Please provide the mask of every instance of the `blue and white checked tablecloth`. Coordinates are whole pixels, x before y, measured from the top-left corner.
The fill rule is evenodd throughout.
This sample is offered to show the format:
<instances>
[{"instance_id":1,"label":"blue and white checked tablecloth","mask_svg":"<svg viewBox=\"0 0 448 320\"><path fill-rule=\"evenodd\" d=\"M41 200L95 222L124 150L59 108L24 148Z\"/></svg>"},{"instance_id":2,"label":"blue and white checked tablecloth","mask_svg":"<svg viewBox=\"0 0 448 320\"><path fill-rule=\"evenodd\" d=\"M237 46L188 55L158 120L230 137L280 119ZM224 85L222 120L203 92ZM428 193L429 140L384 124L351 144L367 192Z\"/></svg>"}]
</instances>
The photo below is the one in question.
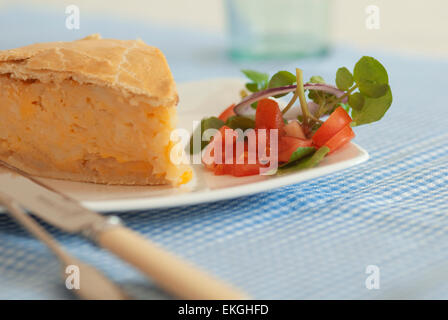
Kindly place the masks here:
<instances>
[{"instance_id":1,"label":"blue and white checked tablecloth","mask_svg":"<svg viewBox=\"0 0 448 320\"><path fill-rule=\"evenodd\" d=\"M69 31L64 28L64 15L9 7L0 13L0 30L11 30L1 34L0 49L24 45L30 42L79 38L98 31L106 37L125 38L140 37L148 43L158 46L165 52L177 82L223 76L238 76L241 66L270 71L301 66L308 76L319 74L332 81L336 68L344 65L352 68L355 61L364 54L374 55L387 66L394 95L394 104L382 122L356 129L356 141L370 152L371 159L360 166L313 180L256 195L223 202L170 209L118 213L127 225L176 253L245 290L256 298L268 299L357 298L448 298L448 109L447 86L448 62L398 56L381 52L364 52L338 47L327 58L288 62L277 61L234 64L224 54L225 43L222 38L206 32L162 28L156 25L83 17L80 31ZM59 267L55 259L43 245L30 236L7 215L0 215L0 298L13 299L74 298L61 284ZM102 270L135 297L155 299L168 297L130 267L106 252L78 237L66 234L46 225L49 231L72 253ZM368 290L365 285L367 264L380 267L380 290Z\"/></svg>"}]
</instances>

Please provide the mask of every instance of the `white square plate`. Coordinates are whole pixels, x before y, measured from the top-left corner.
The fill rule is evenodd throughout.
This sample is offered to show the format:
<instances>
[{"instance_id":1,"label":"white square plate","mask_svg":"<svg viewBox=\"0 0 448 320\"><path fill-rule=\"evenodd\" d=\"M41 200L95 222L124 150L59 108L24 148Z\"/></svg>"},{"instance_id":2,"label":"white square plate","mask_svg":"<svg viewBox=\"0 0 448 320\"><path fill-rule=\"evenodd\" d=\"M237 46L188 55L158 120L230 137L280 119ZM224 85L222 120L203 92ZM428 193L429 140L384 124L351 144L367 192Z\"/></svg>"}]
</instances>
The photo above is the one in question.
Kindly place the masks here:
<instances>
[{"instance_id":1,"label":"white square plate","mask_svg":"<svg viewBox=\"0 0 448 320\"><path fill-rule=\"evenodd\" d=\"M234 198L257 193L287 185L297 183L354 166L368 160L368 154L365 150L353 143L351 143L342 149L325 158L317 167L281 176L253 176L247 177L215 176L201 165L194 165L194 177L191 182L179 188L173 188L165 186L113 186L48 179L40 179L45 183L58 190L82 202L86 207L98 211L114 211L137 210L172 207L196 204ZM239 100L239 93L243 83L241 79L213 79L196 82L183 83L178 86L180 101L178 112L179 116L179 127L192 131L193 120L199 120L206 116L218 115L225 107Z\"/></svg>"}]
</instances>

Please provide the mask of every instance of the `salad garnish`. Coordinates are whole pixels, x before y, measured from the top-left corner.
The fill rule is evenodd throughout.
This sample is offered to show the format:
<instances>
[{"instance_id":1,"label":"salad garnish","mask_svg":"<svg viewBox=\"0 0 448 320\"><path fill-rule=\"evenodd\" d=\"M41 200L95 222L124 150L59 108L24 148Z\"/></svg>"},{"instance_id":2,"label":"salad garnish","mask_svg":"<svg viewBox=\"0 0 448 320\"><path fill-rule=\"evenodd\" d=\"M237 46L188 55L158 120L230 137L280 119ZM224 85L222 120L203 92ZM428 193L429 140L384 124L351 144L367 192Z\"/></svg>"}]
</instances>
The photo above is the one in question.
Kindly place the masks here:
<instances>
[{"instance_id":1,"label":"salad garnish","mask_svg":"<svg viewBox=\"0 0 448 320\"><path fill-rule=\"evenodd\" d=\"M193 136L199 137L208 129L215 129L220 138L214 136L208 141L201 141L201 149L207 148L208 160L206 167L218 174L226 174L241 176L258 174L267 167L266 158L279 164L272 170L267 170L268 174L283 174L316 166L325 156L334 152L346 145L355 135L351 128L380 120L388 110L392 102L392 94L386 69L379 61L372 57L363 56L354 66L353 73L346 67L339 68L336 73L335 86L326 83L321 76L312 76L309 82L304 83L302 69L296 68L295 74L283 70L276 73L271 77L266 73L250 70L241 70L249 80L241 94L241 101L228 107L217 117L204 118L191 139L189 152L194 153L201 150L193 150ZM291 92L292 96L282 109L278 103ZM250 137L255 137L255 148L248 147L246 142L253 142ZM226 149L218 154L213 151L215 147ZM252 130L253 134L241 134ZM260 141L264 142L265 146L260 145ZM267 157L262 159L261 153ZM250 163L249 159L256 159Z\"/></svg>"},{"instance_id":2,"label":"salad garnish","mask_svg":"<svg viewBox=\"0 0 448 320\"><path fill-rule=\"evenodd\" d=\"M303 169L311 168L315 166L330 152L330 148L325 146L313 151L311 154L305 157L300 157L298 161L291 162L287 164L280 166L277 171L277 175L282 175Z\"/></svg>"}]
</instances>

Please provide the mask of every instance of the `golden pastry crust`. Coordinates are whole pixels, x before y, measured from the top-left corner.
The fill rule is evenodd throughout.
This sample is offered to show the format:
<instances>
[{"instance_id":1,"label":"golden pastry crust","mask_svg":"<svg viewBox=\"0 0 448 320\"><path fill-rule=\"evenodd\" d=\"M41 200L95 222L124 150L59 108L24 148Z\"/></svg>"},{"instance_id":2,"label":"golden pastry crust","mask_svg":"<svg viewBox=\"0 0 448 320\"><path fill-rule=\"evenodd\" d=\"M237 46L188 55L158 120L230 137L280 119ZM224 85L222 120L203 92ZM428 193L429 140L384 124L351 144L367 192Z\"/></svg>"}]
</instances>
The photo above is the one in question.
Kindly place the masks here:
<instances>
[{"instance_id":1,"label":"golden pastry crust","mask_svg":"<svg viewBox=\"0 0 448 320\"><path fill-rule=\"evenodd\" d=\"M178 100L174 81L165 58L159 49L147 45L139 40L128 41L109 39L101 39L99 35L94 35L72 42L40 43L16 49L0 51L0 159L31 174L43 177L109 184L139 185L162 184L180 185L188 182L193 175L189 165L177 165L171 162L170 156L173 146L169 136L176 125L176 107Z\"/></svg>"},{"instance_id":2,"label":"golden pastry crust","mask_svg":"<svg viewBox=\"0 0 448 320\"><path fill-rule=\"evenodd\" d=\"M165 57L158 48L147 45L142 40L125 40L103 39L96 34L74 42L59 42L39 43L9 50L0 51L0 74L8 74L13 78L24 80L38 80L42 82L60 82L67 79L72 79L82 84L93 84L118 89L125 95L144 95L153 106L172 106L177 104L178 98L174 81Z\"/></svg>"}]
</instances>

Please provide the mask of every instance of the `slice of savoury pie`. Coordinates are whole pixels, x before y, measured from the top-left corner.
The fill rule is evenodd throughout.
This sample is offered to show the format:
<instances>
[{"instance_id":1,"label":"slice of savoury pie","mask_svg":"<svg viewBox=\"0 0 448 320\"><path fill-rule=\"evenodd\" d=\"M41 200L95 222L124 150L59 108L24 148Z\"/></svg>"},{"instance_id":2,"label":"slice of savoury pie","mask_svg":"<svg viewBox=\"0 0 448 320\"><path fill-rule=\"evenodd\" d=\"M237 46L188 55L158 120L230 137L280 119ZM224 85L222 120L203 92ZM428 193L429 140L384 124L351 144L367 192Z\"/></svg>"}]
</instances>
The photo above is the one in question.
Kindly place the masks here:
<instances>
[{"instance_id":1,"label":"slice of savoury pie","mask_svg":"<svg viewBox=\"0 0 448 320\"><path fill-rule=\"evenodd\" d=\"M0 51L0 159L31 174L43 177L108 184L143 185L171 184L176 186L191 180L192 172L188 166L175 164L169 159L174 144L169 138L176 124L176 107L178 100L175 84L165 57L159 49L147 45L140 40L126 41L102 38L97 34L72 42L39 43L11 50Z\"/></svg>"}]
</instances>

